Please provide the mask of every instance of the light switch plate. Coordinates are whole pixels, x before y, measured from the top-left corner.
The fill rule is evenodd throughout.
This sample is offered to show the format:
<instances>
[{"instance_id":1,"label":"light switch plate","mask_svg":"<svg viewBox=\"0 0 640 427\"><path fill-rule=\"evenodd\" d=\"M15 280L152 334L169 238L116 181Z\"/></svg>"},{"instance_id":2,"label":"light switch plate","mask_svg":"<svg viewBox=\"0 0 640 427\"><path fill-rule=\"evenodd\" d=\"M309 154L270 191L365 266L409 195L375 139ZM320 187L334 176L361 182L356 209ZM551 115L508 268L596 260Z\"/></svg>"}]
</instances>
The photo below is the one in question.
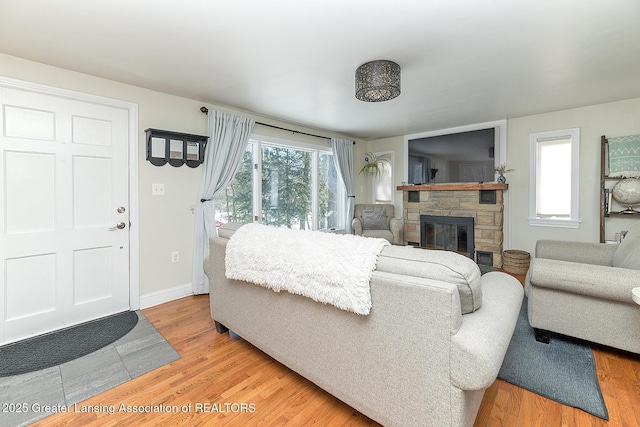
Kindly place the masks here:
<instances>
[{"instance_id":1,"label":"light switch plate","mask_svg":"<svg viewBox=\"0 0 640 427\"><path fill-rule=\"evenodd\" d=\"M152 195L164 195L165 191L164 184L152 184Z\"/></svg>"}]
</instances>

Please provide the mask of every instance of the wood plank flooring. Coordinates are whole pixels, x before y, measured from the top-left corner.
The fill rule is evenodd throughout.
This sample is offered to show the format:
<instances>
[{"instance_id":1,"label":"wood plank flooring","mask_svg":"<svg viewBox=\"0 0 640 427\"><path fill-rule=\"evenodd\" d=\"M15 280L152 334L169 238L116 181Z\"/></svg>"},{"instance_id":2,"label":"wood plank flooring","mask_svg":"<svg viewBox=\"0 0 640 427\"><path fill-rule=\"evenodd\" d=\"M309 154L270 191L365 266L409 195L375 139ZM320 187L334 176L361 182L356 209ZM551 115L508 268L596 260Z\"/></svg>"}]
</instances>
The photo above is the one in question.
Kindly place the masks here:
<instances>
[{"instance_id":1,"label":"wood plank flooring","mask_svg":"<svg viewBox=\"0 0 640 427\"><path fill-rule=\"evenodd\" d=\"M78 404L76 411L84 408L93 412L71 412L54 414L34 424L38 426L124 426L173 425L196 426L378 426L374 422L317 387L244 341L232 339L228 334L218 335L209 314L208 296L192 296L147 309L142 312L181 355L181 359ZM499 380L487 390L475 424L479 427L490 426L580 426L640 426L640 357L594 346L598 374L610 417L609 423L578 410L564 406ZM164 412L121 412L121 404L126 411L164 409ZM114 414L108 412L112 407Z\"/></svg>"}]
</instances>

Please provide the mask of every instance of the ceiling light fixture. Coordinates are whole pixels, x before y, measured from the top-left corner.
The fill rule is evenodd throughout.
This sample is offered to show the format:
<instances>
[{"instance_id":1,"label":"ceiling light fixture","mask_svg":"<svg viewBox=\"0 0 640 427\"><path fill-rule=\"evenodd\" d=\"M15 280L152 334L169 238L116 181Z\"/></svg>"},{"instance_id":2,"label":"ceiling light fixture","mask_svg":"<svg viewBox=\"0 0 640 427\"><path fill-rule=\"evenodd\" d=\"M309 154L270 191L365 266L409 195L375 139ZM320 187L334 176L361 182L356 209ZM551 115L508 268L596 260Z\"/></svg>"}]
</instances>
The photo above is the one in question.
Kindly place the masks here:
<instances>
[{"instance_id":1,"label":"ceiling light fixture","mask_svg":"<svg viewBox=\"0 0 640 427\"><path fill-rule=\"evenodd\" d=\"M397 63L387 60L376 60L364 64L358 67L355 74L356 98L362 101L371 102L378 102L390 100L399 96L401 92L400 79L400 67Z\"/></svg>"}]
</instances>

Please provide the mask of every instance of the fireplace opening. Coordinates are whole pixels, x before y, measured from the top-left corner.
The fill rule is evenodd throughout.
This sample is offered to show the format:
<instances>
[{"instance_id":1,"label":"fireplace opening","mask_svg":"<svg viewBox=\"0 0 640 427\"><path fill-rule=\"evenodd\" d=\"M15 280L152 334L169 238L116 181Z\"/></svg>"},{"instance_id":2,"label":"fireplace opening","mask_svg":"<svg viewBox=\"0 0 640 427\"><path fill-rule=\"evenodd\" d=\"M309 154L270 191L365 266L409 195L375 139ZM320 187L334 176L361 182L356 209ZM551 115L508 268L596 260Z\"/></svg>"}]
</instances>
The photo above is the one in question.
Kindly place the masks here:
<instances>
[{"instance_id":1,"label":"fireplace opening","mask_svg":"<svg viewBox=\"0 0 640 427\"><path fill-rule=\"evenodd\" d=\"M421 239L420 246L427 249L448 250L457 252L474 260L474 217L460 217L442 216L420 215L420 225Z\"/></svg>"}]
</instances>

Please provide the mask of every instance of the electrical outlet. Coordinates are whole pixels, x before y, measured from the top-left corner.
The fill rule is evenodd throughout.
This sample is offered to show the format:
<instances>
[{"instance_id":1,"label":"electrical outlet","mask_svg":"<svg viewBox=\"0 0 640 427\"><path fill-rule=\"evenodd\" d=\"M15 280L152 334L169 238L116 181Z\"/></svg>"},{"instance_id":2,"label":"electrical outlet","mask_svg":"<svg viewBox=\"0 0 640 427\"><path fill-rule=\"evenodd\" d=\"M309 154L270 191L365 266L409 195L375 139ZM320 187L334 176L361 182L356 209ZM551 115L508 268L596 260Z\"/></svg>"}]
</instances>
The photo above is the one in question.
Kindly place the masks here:
<instances>
[{"instance_id":1,"label":"electrical outlet","mask_svg":"<svg viewBox=\"0 0 640 427\"><path fill-rule=\"evenodd\" d=\"M177 251L175 251L171 253L171 262L174 263L178 263L179 261L179 252Z\"/></svg>"}]
</instances>

